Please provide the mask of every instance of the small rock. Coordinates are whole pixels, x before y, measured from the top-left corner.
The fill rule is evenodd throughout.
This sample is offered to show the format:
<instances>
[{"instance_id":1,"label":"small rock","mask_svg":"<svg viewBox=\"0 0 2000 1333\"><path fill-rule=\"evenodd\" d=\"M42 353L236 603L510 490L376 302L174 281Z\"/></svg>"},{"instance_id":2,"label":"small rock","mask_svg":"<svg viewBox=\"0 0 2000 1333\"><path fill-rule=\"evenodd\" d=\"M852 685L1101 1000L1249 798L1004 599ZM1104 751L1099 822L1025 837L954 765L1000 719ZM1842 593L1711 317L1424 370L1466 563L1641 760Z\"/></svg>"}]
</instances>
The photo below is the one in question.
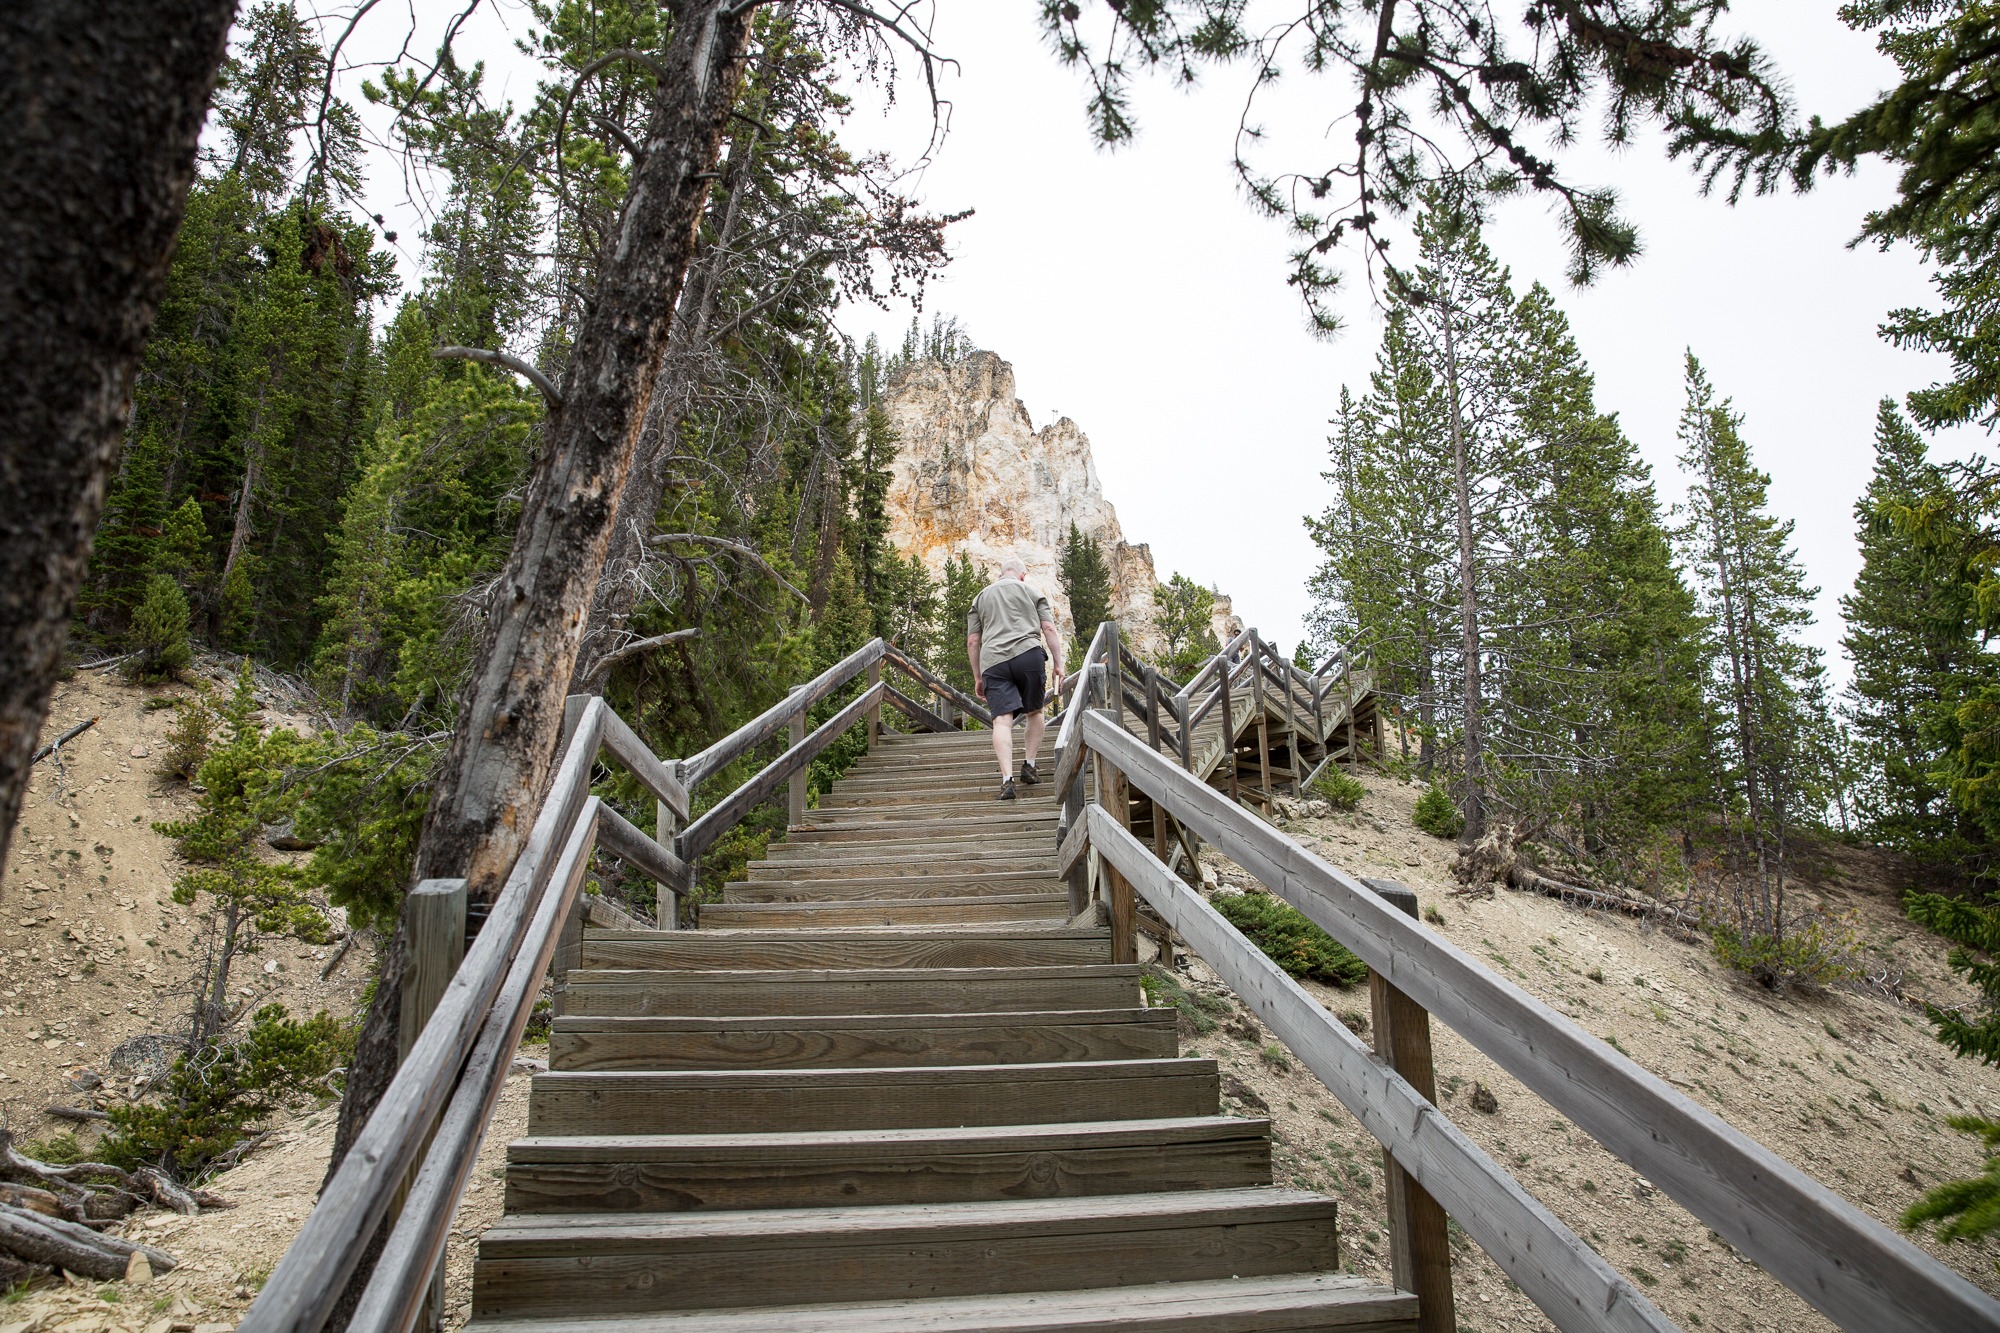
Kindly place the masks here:
<instances>
[{"instance_id":1,"label":"small rock","mask_svg":"<svg viewBox=\"0 0 2000 1333\"><path fill-rule=\"evenodd\" d=\"M150 757L150 750L144 743L139 743L132 746L130 753L131 758L145 758Z\"/></svg>"},{"instance_id":2,"label":"small rock","mask_svg":"<svg viewBox=\"0 0 2000 1333\"><path fill-rule=\"evenodd\" d=\"M1422 863L1420 857L1412 855L1403 857L1403 864L1410 867L1419 867Z\"/></svg>"},{"instance_id":3,"label":"small rock","mask_svg":"<svg viewBox=\"0 0 2000 1333\"><path fill-rule=\"evenodd\" d=\"M1470 1104L1475 1110L1488 1115L1496 1114L1500 1108L1496 1095L1482 1083L1476 1081L1470 1097Z\"/></svg>"},{"instance_id":4,"label":"small rock","mask_svg":"<svg viewBox=\"0 0 2000 1333\"><path fill-rule=\"evenodd\" d=\"M519 1056L513 1062L510 1072L535 1074L548 1071L550 1065L546 1059L524 1056Z\"/></svg>"},{"instance_id":5,"label":"small rock","mask_svg":"<svg viewBox=\"0 0 2000 1333\"><path fill-rule=\"evenodd\" d=\"M274 975L278 973L282 970L281 963L274 959L266 961L263 970L266 975Z\"/></svg>"},{"instance_id":6,"label":"small rock","mask_svg":"<svg viewBox=\"0 0 2000 1333\"><path fill-rule=\"evenodd\" d=\"M1650 1181L1641 1177L1635 1179L1633 1192L1635 1196L1642 1199L1651 1197L1654 1193L1654 1188Z\"/></svg>"},{"instance_id":7,"label":"small rock","mask_svg":"<svg viewBox=\"0 0 2000 1333\"><path fill-rule=\"evenodd\" d=\"M135 1250L129 1258L124 1280L128 1283L142 1285L150 1282L154 1275L149 1259L143 1250Z\"/></svg>"},{"instance_id":8,"label":"small rock","mask_svg":"<svg viewBox=\"0 0 2000 1333\"><path fill-rule=\"evenodd\" d=\"M143 1333L172 1333L173 1323L172 1318L162 1317L145 1326Z\"/></svg>"},{"instance_id":9,"label":"small rock","mask_svg":"<svg viewBox=\"0 0 2000 1333\"><path fill-rule=\"evenodd\" d=\"M269 827L265 832L265 840L273 849L283 851L308 851L316 849L320 844L317 840L307 839L297 834L293 822L288 821Z\"/></svg>"},{"instance_id":10,"label":"small rock","mask_svg":"<svg viewBox=\"0 0 2000 1333\"><path fill-rule=\"evenodd\" d=\"M192 1333L233 1333L234 1325L220 1322L206 1322L193 1325Z\"/></svg>"}]
</instances>

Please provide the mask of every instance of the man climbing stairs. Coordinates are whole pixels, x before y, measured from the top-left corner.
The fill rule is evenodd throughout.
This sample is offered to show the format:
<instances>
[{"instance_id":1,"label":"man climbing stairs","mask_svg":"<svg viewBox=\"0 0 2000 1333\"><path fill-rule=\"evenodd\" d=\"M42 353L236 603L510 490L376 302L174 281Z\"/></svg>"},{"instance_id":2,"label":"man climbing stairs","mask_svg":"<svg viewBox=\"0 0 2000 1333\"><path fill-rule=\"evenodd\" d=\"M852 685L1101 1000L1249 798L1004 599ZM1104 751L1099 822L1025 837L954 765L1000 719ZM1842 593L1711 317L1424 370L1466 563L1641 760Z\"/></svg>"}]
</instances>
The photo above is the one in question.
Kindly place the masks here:
<instances>
[{"instance_id":1,"label":"man climbing stairs","mask_svg":"<svg viewBox=\"0 0 2000 1333\"><path fill-rule=\"evenodd\" d=\"M701 913L695 932L588 932L551 1040L551 1069L532 1085L529 1136L510 1146L505 1218L480 1243L472 1327L747 1333L1118 1330L1159 1333L1414 1329L1415 1298L1339 1272L1334 1201L1271 1185L1269 1122L1221 1115L1215 1062L1179 1058L1173 1010L1144 1008L1137 967L1111 965L1107 930L1068 924L1068 893L1055 875L1055 797L1045 784L1004 807L992 801L987 737L956 733L882 737L791 834Z\"/></svg>"}]
</instances>

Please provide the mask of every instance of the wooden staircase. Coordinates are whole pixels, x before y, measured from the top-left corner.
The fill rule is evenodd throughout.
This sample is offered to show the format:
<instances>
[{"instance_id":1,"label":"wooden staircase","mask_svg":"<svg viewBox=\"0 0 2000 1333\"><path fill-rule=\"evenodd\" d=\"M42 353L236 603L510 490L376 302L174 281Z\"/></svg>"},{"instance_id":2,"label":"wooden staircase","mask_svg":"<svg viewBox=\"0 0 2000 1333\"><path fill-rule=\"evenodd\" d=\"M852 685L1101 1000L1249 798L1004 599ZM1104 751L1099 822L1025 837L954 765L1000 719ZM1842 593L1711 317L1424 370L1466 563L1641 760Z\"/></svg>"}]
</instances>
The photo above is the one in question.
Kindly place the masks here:
<instances>
[{"instance_id":1,"label":"wooden staircase","mask_svg":"<svg viewBox=\"0 0 2000 1333\"><path fill-rule=\"evenodd\" d=\"M1271 1185L1269 1122L1221 1115L1216 1063L1179 1057L1173 1011L1144 1007L1137 967L1111 965L1108 930L1068 922L1069 897L1056 875L1056 804L1050 784L998 804L988 735L883 735L815 810L717 903L700 907L698 931L587 931L551 1041L551 1070L533 1081L529 1136L510 1145L505 1218L484 1235L476 1268L472 1328L705 1333L1055 1333L1060 1330L1208 1333L1415 1329L1416 1298L1339 1272L1334 1201Z\"/></svg>"}]
</instances>

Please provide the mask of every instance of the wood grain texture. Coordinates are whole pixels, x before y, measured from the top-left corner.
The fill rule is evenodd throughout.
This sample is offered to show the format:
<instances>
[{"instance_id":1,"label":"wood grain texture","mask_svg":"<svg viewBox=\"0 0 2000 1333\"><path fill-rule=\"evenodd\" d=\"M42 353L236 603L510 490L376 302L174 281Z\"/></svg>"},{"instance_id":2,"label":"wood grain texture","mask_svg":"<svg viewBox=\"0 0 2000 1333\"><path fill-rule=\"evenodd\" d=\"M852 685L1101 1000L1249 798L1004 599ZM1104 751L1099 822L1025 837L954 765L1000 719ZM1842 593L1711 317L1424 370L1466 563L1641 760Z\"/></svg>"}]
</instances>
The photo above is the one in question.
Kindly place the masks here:
<instances>
[{"instance_id":1,"label":"wood grain texture","mask_svg":"<svg viewBox=\"0 0 2000 1333\"><path fill-rule=\"evenodd\" d=\"M878 878L771 879L724 885L723 902L817 902L876 898L951 898L1045 892L1066 892L1063 882L1044 872L1002 871L984 874L906 875Z\"/></svg>"},{"instance_id":2,"label":"wood grain texture","mask_svg":"<svg viewBox=\"0 0 2000 1333\"><path fill-rule=\"evenodd\" d=\"M1945 1331L2000 1327L2000 1303L1769 1150L1438 936L1404 917L1356 880L1202 786L1177 780L1177 770L1120 730L1085 719L1085 744L1105 746L1125 771L1173 813L1331 934L1436 1018L1446 1023L1828 1317L1846 1327ZM1464 1224L1462 1213L1438 1195Z\"/></svg>"},{"instance_id":3,"label":"wood grain texture","mask_svg":"<svg viewBox=\"0 0 2000 1333\"><path fill-rule=\"evenodd\" d=\"M559 1020L549 1042L551 1067L560 1070L644 1070L835 1067L866 1068L1171 1058L1178 1052L1176 1018L1172 1010L1139 1009L1040 1013L951 1015L842 1015L818 1017L755 1017L728 1019L566 1018Z\"/></svg>"},{"instance_id":4,"label":"wood grain texture","mask_svg":"<svg viewBox=\"0 0 2000 1333\"><path fill-rule=\"evenodd\" d=\"M655 1072L551 1072L535 1076L530 1095L530 1134L645 1134L727 1129L742 1132L922 1127L940 1125L1053 1123L1101 1119L1107 1106L1132 1119L1214 1115L1219 1111L1219 1078L1213 1061L1201 1059L903 1068Z\"/></svg>"},{"instance_id":5,"label":"wood grain texture","mask_svg":"<svg viewBox=\"0 0 2000 1333\"><path fill-rule=\"evenodd\" d=\"M1253 1187L1270 1181L1269 1123L1224 1116L1165 1121L749 1135L721 1134L518 1140L509 1147L506 1204L509 1213L656 1212L960 1203L1019 1198L1063 1198Z\"/></svg>"},{"instance_id":6,"label":"wood grain texture","mask_svg":"<svg viewBox=\"0 0 2000 1333\"><path fill-rule=\"evenodd\" d=\"M592 972L579 975L571 985L571 1013L581 1015L722 1016L768 1014L911 1014L1132 1008L1140 1006L1139 968L1108 966L1013 969L807 969L784 971L647 972Z\"/></svg>"},{"instance_id":7,"label":"wood grain texture","mask_svg":"<svg viewBox=\"0 0 2000 1333\"><path fill-rule=\"evenodd\" d=\"M1273 1274L1332 1267L1337 1259L1334 1202L1289 1191L1266 1189L909 1207L761 1211L670 1215L581 1214L561 1219L507 1218L486 1233L475 1275L474 1315L500 1310L515 1318L572 1313L580 1299L603 1313L708 1308L737 1303L931 1297Z\"/></svg>"},{"instance_id":8,"label":"wood grain texture","mask_svg":"<svg viewBox=\"0 0 2000 1333\"><path fill-rule=\"evenodd\" d=\"M841 1305L797 1305L676 1315L670 1325L647 1319L576 1320L557 1316L537 1321L539 1333L1409 1333L1415 1299L1360 1278L1328 1273L1298 1273L1265 1278L1233 1276L1227 1279L1159 1283L1138 1287ZM501 1322L474 1321L465 1333L518 1333L517 1327Z\"/></svg>"},{"instance_id":9,"label":"wood grain texture","mask_svg":"<svg viewBox=\"0 0 2000 1333\"><path fill-rule=\"evenodd\" d=\"M1062 921L1069 917L1067 893L1053 892L1040 894L1004 894L954 898L884 899L818 903L808 902L727 903L701 904L697 918L706 929L834 926L879 926L1037 920Z\"/></svg>"},{"instance_id":10,"label":"wood grain texture","mask_svg":"<svg viewBox=\"0 0 2000 1333\"><path fill-rule=\"evenodd\" d=\"M858 928L816 932L800 929L670 932L649 937L608 939L602 932L591 932L584 940L582 966L593 969L687 969L730 970L812 968L1035 967L1109 962L1108 934L1092 930L951 925L915 930Z\"/></svg>"},{"instance_id":11,"label":"wood grain texture","mask_svg":"<svg viewBox=\"0 0 2000 1333\"><path fill-rule=\"evenodd\" d=\"M690 809L687 789L675 775L671 766L661 761L616 712L607 708L602 744L659 802L667 807L679 821L686 822Z\"/></svg>"},{"instance_id":12,"label":"wood grain texture","mask_svg":"<svg viewBox=\"0 0 2000 1333\"><path fill-rule=\"evenodd\" d=\"M783 728L795 713L803 711L855 678L870 665L880 660L885 646L881 639L874 639L738 729L681 763L681 780L690 791Z\"/></svg>"}]
</instances>

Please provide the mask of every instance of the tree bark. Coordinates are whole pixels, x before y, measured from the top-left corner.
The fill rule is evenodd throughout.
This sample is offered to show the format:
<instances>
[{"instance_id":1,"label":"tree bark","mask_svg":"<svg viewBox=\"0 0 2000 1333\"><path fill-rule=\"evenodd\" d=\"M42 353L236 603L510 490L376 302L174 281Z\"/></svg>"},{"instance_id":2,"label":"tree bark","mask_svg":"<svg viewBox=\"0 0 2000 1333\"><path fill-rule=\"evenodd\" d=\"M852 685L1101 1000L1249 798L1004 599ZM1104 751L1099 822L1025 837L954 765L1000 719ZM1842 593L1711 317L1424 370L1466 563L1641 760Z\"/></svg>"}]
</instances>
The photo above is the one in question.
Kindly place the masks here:
<instances>
[{"instance_id":1,"label":"tree bark","mask_svg":"<svg viewBox=\"0 0 2000 1333\"><path fill-rule=\"evenodd\" d=\"M738 93L754 6L694 0L680 8L664 57L665 72L618 226L603 243L592 305L580 323L559 409L550 418L543 460L529 481L513 547L490 603L479 652L459 700L458 721L438 773L416 859L415 878L465 877L471 902L491 903L515 862L553 769L567 694L595 590L602 575L620 493L627 479L720 150L724 126ZM341 1108L329 1179L394 1075L407 938L400 925L385 951L374 1002L366 1018ZM334 1322L343 1326L380 1250L380 1234L352 1281Z\"/></svg>"},{"instance_id":2,"label":"tree bark","mask_svg":"<svg viewBox=\"0 0 2000 1333\"><path fill-rule=\"evenodd\" d=\"M32 0L0 6L0 226L0 645L0 873L27 783L29 762L60 665L69 621L122 432L129 418L131 387L160 296L193 174L198 135L235 8L235 0Z\"/></svg>"},{"instance_id":3,"label":"tree bark","mask_svg":"<svg viewBox=\"0 0 2000 1333\"><path fill-rule=\"evenodd\" d=\"M1466 792L1461 845L1469 847L1483 835L1486 823L1479 648L1477 572L1471 514L1467 450L1463 432L1451 307L1442 308L1448 382L1450 439L1452 444L1461 590L1461 630L1463 662L1463 695L1466 766Z\"/></svg>"}]
</instances>

